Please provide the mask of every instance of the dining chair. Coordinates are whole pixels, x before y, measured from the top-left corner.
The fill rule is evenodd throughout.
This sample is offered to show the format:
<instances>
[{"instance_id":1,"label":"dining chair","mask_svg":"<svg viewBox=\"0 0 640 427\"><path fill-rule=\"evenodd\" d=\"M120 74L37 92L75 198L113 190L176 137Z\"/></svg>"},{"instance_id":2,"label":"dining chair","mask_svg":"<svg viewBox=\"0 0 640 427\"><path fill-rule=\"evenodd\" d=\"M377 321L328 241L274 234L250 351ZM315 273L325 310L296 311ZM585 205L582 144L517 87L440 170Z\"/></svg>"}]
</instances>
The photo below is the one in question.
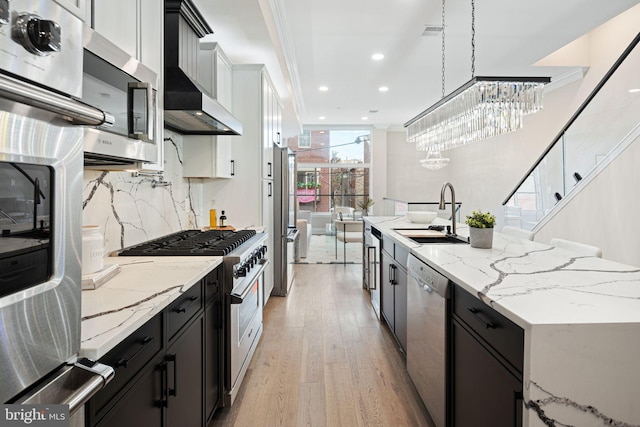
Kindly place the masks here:
<instances>
[{"instance_id":1,"label":"dining chair","mask_svg":"<svg viewBox=\"0 0 640 427\"><path fill-rule=\"evenodd\" d=\"M336 220L335 223L336 229L335 252L336 260L337 258L337 249L338 241L343 242L343 263L346 264L346 244L356 242L363 243L363 221L359 220Z\"/></svg>"},{"instance_id":2,"label":"dining chair","mask_svg":"<svg viewBox=\"0 0 640 427\"><path fill-rule=\"evenodd\" d=\"M587 256L591 256L602 257L602 252L601 248L594 246L581 243L558 238L552 238L550 242L550 246L559 248L574 252L581 255Z\"/></svg>"}]
</instances>

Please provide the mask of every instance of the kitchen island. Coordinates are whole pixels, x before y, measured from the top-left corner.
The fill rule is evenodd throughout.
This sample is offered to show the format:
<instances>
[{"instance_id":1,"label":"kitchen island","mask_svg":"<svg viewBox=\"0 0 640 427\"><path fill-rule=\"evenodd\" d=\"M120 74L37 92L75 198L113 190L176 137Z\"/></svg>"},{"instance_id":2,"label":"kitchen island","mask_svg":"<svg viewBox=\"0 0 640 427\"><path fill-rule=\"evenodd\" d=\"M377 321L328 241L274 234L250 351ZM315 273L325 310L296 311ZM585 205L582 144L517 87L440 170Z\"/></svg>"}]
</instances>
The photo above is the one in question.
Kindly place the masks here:
<instances>
[{"instance_id":1,"label":"kitchen island","mask_svg":"<svg viewBox=\"0 0 640 427\"><path fill-rule=\"evenodd\" d=\"M477 249L465 244L418 244L398 233L395 229L410 228L426 228L427 225L410 223L403 217L366 217L366 221L399 244L403 245L424 262L513 322L524 330L523 392L524 396L523 425L531 427L549 425L600 426L640 426L640 369L637 362L640 351L640 268L623 265L595 257L578 255L542 244L495 233L492 249ZM468 229L460 225L458 235L468 235ZM446 220L436 219L436 224L449 224Z\"/></svg>"}]
</instances>

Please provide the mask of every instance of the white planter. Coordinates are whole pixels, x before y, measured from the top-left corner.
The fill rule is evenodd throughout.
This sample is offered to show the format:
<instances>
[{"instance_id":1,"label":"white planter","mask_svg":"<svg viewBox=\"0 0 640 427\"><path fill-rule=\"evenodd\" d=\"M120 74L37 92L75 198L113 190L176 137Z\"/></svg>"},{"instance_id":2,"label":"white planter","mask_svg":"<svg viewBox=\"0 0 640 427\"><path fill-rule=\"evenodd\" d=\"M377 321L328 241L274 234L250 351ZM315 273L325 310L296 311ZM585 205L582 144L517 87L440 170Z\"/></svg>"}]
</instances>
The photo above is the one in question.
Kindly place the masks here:
<instances>
[{"instance_id":1,"label":"white planter","mask_svg":"<svg viewBox=\"0 0 640 427\"><path fill-rule=\"evenodd\" d=\"M471 247L478 248L485 248L487 249L492 248L493 234L493 228L479 228L469 227L470 239L470 243Z\"/></svg>"}]
</instances>

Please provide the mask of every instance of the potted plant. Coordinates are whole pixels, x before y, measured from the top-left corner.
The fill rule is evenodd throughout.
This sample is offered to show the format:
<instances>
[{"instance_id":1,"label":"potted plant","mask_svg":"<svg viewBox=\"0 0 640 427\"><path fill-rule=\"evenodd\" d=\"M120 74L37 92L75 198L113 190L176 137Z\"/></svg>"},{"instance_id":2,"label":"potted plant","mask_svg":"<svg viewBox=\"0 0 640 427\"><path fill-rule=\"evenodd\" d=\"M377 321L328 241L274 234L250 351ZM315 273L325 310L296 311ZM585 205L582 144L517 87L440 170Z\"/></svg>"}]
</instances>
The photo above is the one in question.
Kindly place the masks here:
<instances>
[{"instance_id":1,"label":"potted plant","mask_svg":"<svg viewBox=\"0 0 640 427\"><path fill-rule=\"evenodd\" d=\"M363 210L363 216L367 216L369 212L369 209L375 204L374 200L370 198L366 198L361 200L357 202L358 207Z\"/></svg>"},{"instance_id":2,"label":"potted plant","mask_svg":"<svg viewBox=\"0 0 640 427\"><path fill-rule=\"evenodd\" d=\"M480 210L473 211L471 215L466 216L466 223L469 227L470 243L471 247L478 248L491 248L493 239L493 229L496 221L496 217L488 212L484 213Z\"/></svg>"}]
</instances>

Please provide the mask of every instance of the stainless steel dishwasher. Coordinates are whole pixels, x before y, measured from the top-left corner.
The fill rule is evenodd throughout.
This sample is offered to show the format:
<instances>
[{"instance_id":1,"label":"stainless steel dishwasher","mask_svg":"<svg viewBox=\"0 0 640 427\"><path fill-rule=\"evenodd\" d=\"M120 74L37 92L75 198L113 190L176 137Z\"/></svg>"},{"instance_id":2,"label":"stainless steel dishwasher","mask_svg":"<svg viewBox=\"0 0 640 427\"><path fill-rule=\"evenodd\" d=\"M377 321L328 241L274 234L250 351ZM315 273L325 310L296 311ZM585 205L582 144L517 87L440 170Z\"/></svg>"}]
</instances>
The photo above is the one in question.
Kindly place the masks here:
<instances>
[{"instance_id":1,"label":"stainless steel dishwasher","mask_svg":"<svg viewBox=\"0 0 640 427\"><path fill-rule=\"evenodd\" d=\"M410 376L436 426L443 427L447 425L447 325L449 289L449 280L410 253L407 264L408 274L407 347L407 369Z\"/></svg>"}]
</instances>

